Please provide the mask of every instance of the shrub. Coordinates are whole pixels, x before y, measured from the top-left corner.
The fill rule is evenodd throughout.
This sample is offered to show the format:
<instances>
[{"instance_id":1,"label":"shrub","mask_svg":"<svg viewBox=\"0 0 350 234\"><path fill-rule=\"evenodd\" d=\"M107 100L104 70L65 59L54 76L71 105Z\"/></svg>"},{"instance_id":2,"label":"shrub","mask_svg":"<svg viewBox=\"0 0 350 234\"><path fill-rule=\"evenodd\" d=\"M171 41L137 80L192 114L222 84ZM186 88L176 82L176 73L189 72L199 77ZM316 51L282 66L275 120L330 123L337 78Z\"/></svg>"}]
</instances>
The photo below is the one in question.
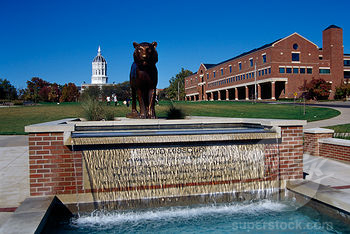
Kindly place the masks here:
<instances>
[{"instance_id":1,"label":"shrub","mask_svg":"<svg viewBox=\"0 0 350 234\"><path fill-rule=\"evenodd\" d=\"M82 106L84 113L85 118L89 121L111 120L115 119L114 118L114 114L113 111L102 105L102 103L95 99L89 98L87 98L82 104Z\"/></svg>"},{"instance_id":2,"label":"shrub","mask_svg":"<svg viewBox=\"0 0 350 234\"><path fill-rule=\"evenodd\" d=\"M104 106L105 115L104 113L105 119L106 120L114 120L114 113L113 109L112 109L105 107Z\"/></svg>"},{"instance_id":3,"label":"shrub","mask_svg":"<svg viewBox=\"0 0 350 234\"><path fill-rule=\"evenodd\" d=\"M169 119L184 119L186 115L185 114L183 110L174 106L175 105L171 105L169 109L166 112L166 118Z\"/></svg>"},{"instance_id":4,"label":"shrub","mask_svg":"<svg viewBox=\"0 0 350 234\"><path fill-rule=\"evenodd\" d=\"M335 99L344 99L348 96L350 96L350 84L342 84L341 86L336 88L335 97Z\"/></svg>"},{"instance_id":5,"label":"shrub","mask_svg":"<svg viewBox=\"0 0 350 234\"><path fill-rule=\"evenodd\" d=\"M23 105L23 100L14 100L13 103L15 105Z\"/></svg>"},{"instance_id":6,"label":"shrub","mask_svg":"<svg viewBox=\"0 0 350 234\"><path fill-rule=\"evenodd\" d=\"M300 87L300 89L305 89L306 93L305 94L305 98L309 100L311 99L322 100L327 100L330 94L331 84L322 79L313 79L303 87Z\"/></svg>"}]
</instances>

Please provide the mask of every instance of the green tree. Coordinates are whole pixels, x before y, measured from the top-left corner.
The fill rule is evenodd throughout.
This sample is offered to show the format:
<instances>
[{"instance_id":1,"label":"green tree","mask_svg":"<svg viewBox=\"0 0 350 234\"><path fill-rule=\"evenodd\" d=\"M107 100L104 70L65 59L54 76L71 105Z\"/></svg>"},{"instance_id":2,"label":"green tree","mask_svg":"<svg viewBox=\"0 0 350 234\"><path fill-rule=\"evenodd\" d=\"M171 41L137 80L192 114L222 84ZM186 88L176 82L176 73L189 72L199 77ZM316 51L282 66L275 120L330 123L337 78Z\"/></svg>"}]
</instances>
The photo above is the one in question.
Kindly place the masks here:
<instances>
[{"instance_id":1,"label":"green tree","mask_svg":"<svg viewBox=\"0 0 350 234\"><path fill-rule=\"evenodd\" d=\"M0 99L4 99L11 100L17 99L17 92L16 88L12 85L11 84L7 79L0 79Z\"/></svg>"},{"instance_id":2,"label":"green tree","mask_svg":"<svg viewBox=\"0 0 350 234\"><path fill-rule=\"evenodd\" d=\"M114 94L115 93L115 89L116 89L115 85L106 85L108 86L103 86L102 89L102 94L104 101L106 97L109 96L111 97L113 93Z\"/></svg>"},{"instance_id":3,"label":"green tree","mask_svg":"<svg viewBox=\"0 0 350 234\"><path fill-rule=\"evenodd\" d=\"M130 89L130 85L129 81L124 81L126 82L116 84L114 87L114 94L117 96L118 100L125 100L129 98L130 100L130 93L131 93Z\"/></svg>"},{"instance_id":4,"label":"green tree","mask_svg":"<svg viewBox=\"0 0 350 234\"><path fill-rule=\"evenodd\" d=\"M95 100L99 100L101 95L101 90L99 86L90 86L88 87L82 92L81 99L84 100L88 98L94 99Z\"/></svg>"},{"instance_id":5,"label":"green tree","mask_svg":"<svg viewBox=\"0 0 350 234\"><path fill-rule=\"evenodd\" d=\"M181 71L169 80L170 85L169 86L166 90L167 97L172 100L184 100L185 98L185 87L184 83L185 77L186 77L193 74L192 72L186 69L182 68L181 67Z\"/></svg>"}]
</instances>

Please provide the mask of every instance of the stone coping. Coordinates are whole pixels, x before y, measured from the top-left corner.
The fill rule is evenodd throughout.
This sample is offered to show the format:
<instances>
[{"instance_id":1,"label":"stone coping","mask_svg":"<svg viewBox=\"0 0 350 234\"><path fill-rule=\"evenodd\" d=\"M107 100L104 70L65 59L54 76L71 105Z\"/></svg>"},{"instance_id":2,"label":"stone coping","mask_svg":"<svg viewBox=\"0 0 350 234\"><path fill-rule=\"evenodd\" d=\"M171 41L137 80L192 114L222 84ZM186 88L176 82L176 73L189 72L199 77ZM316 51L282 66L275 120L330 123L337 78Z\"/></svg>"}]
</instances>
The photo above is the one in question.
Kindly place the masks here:
<instances>
[{"instance_id":1,"label":"stone coping","mask_svg":"<svg viewBox=\"0 0 350 234\"><path fill-rule=\"evenodd\" d=\"M54 121L25 126L25 132L31 133L48 132L71 132L75 130L75 126L112 126L135 125L163 125L186 124L212 124L216 123L249 124L256 124L271 127L294 126L304 126L307 122L304 120L292 120L270 119L237 118L213 117L202 117L192 116L185 119L179 120L153 119L129 119L124 117L120 118L116 121L81 121L77 118L65 119Z\"/></svg>"},{"instance_id":2,"label":"stone coping","mask_svg":"<svg viewBox=\"0 0 350 234\"><path fill-rule=\"evenodd\" d=\"M349 193L344 191L339 190L307 180L295 180L293 181L287 181L286 187L290 190L328 205L337 209L345 212L350 213L350 206Z\"/></svg>"},{"instance_id":3,"label":"stone coping","mask_svg":"<svg viewBox=\"0 0 350 234\"><path fill-rule=\"evenodd\" d=\"M48 222L50 222L50 218L59 216L63 217L65 216L69 218L72 214L62 203L57 197L50 196L48 197L44 197L28 198L22 202L22 203L4 225L2 225L0 229L0 233L14 234L21 233L25 234L40 233L46 232L49 230L44 231Z\"/></svg>"},{"instance_id":4,"label":"stone coping","mask_svg":"<svg viewBox=\"0 0 350 234\"><path fill-rule=\"evenodd\" d=\"M74 128L75 126L73 121L76 120L80 120L76 118L66 118L68 119L63 119L54 121L46 122L41 123L27 126L25 126L25 132L29 133L44 132L65 132L74 131Z\"/></svg>"},{"instance_id":5,"label":"stone coping","mask_svg":"<svg viewBox=\"0 0 350 234\"><path fill-rule=\"evenodd\" d=\"M335 131L331 129L321 128L312 128L310 129L304 129L304 133L317 134L326 134L330 133L333 134L334 132Z\"/></svg>"},{"instance_id":6,"label":"stone coping","mask_svg":"<svg viewBox=\"0 0 350 234\"><path fill-rule=\"evenodd\" d=\"M343 139L331 138L321 138L323 139L318 139L318 142L321 143L327 144L338 145L343 146L350 147L350 140Z\"/></svg>"}]
</instances>

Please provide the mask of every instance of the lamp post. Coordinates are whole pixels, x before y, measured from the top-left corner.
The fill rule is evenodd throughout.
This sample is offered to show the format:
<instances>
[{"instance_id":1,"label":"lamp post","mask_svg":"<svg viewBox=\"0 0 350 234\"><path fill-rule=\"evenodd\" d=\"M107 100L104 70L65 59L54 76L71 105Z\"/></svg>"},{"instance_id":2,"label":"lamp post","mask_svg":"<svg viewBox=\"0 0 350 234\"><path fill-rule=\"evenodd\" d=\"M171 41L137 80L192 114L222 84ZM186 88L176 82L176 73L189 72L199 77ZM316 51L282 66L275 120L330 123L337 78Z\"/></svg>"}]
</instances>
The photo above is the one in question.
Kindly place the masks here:
<instances>
[{"instance_id":1,"label":"lamp post","mask_svg":"<svg viewBox=\"0 0 350 234\"><path fill-rule=\"evenodd\" d=\"M256 79L257 73L256 66L256 62L255 60L255 65L254 74L255 72L254 77L254 98L256 104L257 101L257 83Z\"/></svg>"}]
</instances>

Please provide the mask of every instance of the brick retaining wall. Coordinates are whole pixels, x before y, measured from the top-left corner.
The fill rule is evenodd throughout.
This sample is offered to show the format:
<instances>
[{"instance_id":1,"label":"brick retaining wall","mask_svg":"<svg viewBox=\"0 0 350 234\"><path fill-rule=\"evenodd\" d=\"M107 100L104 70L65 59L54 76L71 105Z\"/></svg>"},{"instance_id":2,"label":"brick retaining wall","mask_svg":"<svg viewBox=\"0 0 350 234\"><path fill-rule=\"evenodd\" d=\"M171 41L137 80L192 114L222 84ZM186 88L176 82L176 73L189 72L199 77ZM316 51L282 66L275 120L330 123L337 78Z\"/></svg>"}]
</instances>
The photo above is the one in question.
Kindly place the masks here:
<instances>
[{"instance_id":1,"label":"brick retaining wall","mask_svg":"<svg viewBox=\"0 0 350 234\"><path fill-rule=\"evenodd\" d=\"M82 151L72 151L72 147L64 145L63 136L64 132L54 132L50 133L29 133L29 152L30 196L44 196L62 194L75 194L78 190L78 193L90 193L92 188L83 188L83 178ZM272 160L279 160L280 166L276 166L278 162L271 162L271 159L266 156L265 160L270 160L269 164L275 166L270 170L274 171L273 174L267 174L263 179L268 180L272 178L276 178L276 167L280 169L281 180L301 179L303 172L303 126L289 126L287 127L281 127L281 142L278 147L280 157L274 157Z\"/></svg>"},{"instance_id":2,"label":"brick retaining wall","mask_svg":"<svg viewBox=\"0 0 350 234\"><path fill-rule=\"evenodd\" d=\"M304 131L304 153L309 154L315 156L319 156L343 161L350 162L350 140L347 140L332 138L334 131L329 129L317 128L313 129L308 129Z\"/></svg>"}]
</instances>

